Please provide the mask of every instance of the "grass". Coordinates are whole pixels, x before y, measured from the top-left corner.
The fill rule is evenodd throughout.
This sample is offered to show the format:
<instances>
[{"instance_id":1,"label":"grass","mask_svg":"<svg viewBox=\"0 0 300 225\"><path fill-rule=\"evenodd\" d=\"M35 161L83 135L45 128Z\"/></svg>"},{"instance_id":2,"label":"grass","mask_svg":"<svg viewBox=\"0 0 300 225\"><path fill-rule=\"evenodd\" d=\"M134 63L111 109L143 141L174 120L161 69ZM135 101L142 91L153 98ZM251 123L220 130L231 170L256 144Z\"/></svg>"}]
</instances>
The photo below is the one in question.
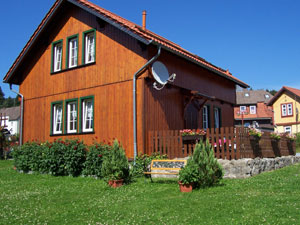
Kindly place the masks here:
<instances>
[{"instance_id":1,"label":"grass","mask_svg":"<svg viewBox=\"0 0 300 225\"><path fill-rule=\"evenodd\" d=\"M131 184L117 189L110 188L101 180L79 177L54 177L49 175L27 174L20 174L12 169L13 161L0 161L0 224L128 224L300 224L300 164L291 166L275 171L269 172L247 179L225 180L218 186L206 189L195 190L191 193L180 193L176 180L157 180L153 183L145 182L142 178Z\"/></svg>"}]
</instances>

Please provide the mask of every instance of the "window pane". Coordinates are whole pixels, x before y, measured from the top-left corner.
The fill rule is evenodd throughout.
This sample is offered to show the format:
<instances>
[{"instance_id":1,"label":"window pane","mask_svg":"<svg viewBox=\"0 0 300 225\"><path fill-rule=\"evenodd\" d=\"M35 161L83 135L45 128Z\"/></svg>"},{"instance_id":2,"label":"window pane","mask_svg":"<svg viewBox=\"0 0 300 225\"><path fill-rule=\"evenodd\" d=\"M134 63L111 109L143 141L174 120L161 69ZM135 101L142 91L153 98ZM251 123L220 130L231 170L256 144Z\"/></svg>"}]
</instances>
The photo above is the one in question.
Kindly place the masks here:
<instances>
[{"instance_id":1,"label":"window pane","mask_svg":"<svg viewBox=\"0 0 300 225\"><path fill-rule=\"evenodd\" d=\"M82 123L83 131L92 131L93 127L92 128L93 122L93 104L92 99L86 99L88 100L84 100L82 104L82 110L83 113L82 118L83 118Z\"/></svg>"},{"instance_id":2,"label":"window pane","mask_svg":"<svg viewBox=\"0 0 300 225\"><path fill-rule=\"evenodd\" d=\"M54 134L58 134L62 132L62 108L61 104L57 104L53 106L53 119L52 117L53 123L53 132Z\"/></svg>"},{"instance_id":3,"label":"window pane","mask_svg":"<svg viewBox=\"0 0 300 225\"><path fill-rule=\"evenodd\" d=\"M69 133L73 133L76 132L77 128L77 114L76 103L74 102L70 103L68 103L67 110L68 110L67 115L68 115L67 122L67 130Z\"/></svg>"},{"instance_id":4,"label":"window pane","mask_svg":"<svg viewBox=\"0 0 300 225\"><path fill-rule=\"evenodd\" d=\"M54 60L53 58L54 62L54 71L58 71L61 70L61 66L62 54L62 43L59 43L55 45L54 48Z\"/></svg>"},{"instance_id":5,"label":"window pane","mask_svg":"<svg viewBox=\"0 0 300 225\"><path fill-rule=\"evenodd\" d=\"M95 43L94 32L87 34L85 40L85 63L87 63L94 62L95 58L94 59L95 51Z\"/></svg>"}]
</instances>

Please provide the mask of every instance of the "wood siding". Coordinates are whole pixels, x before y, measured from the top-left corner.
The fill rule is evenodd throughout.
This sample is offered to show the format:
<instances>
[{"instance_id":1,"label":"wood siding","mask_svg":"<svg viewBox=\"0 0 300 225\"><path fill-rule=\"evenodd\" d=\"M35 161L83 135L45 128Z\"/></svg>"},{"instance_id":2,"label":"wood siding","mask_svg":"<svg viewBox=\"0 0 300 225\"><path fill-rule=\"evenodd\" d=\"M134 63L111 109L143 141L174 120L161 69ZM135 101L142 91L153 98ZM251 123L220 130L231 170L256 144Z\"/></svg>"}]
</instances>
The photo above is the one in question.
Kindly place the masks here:
<instances>
[{"instance_id":1,"label":"wood siding","mask_svg":"<svg viewBox=\"0 0 300 225\"><path fill-rule=\"evenodd\" d=\"M143 50L136 40L117 29L107 24L104 28L100 28L99 24L94 16L72 6L69 10L65 11L64 16L60 18L62 24L50 32L51 39L47 48L41 48L35 59L31 61L32 63L23 75L24 79L20 86L20 92L25 96L24 115L24 142L36 139L40 141L51 141L55 138L78 138L83 139L86 143L91 144L97 136L98 141L112 141L113 138L118 138L122 143L129 157L133 156L133 137L132 90L132 81L133 75L146 61L147 52ZM87 96L94 95L94 134L85 134L65 135L50 137L50 126L51 102ZM67 37L79 33L79 54L78 62L81 66L82 48L82 32L93 28L96 28L96 64L86 66L50 75L51 57L51 43L57 40L63 39L63 48L62 69L66 68L65 64L66 50L66 41ZM138 111L140 111L142 97L142 79L137 81ZM142 130L141 123L141 113L137 113L138 131ZM141 133L138 134L138 144L143 145L143 137Z\"/></svg>"}]
</instances>

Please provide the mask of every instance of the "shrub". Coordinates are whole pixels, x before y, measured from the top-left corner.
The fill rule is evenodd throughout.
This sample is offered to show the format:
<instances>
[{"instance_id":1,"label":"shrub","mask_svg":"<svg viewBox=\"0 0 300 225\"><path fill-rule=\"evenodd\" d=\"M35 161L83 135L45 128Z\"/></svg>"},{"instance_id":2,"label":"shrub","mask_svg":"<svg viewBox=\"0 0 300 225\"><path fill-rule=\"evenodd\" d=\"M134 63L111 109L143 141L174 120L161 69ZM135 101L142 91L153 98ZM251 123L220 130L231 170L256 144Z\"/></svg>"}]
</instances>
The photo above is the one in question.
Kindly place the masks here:
<instances>
[{"instance_id":1,"label":"shrub","mask_svg":"<svg viewBox=\"0 0 300 225\"><path fill-rule=\"evenodd\" d=\"M64 143L62 140L62 144L66 146L64 154L64 161L65 167L64 167L66 175L76 176L80 175L82 171L84 162L85 162L86 158L86 145L84 145L82 141L76 140L66 140Z\"/></svg>"},{"instance_id":2,"label":"shrub","mask_svg":"<svg viewBox=\"0 0 300 225\"><path fill-rule=\"evenodd\" d=\"M109 151L111 147L107 145L96 143L94 143L94 144L90 146L88 151L87 153L86 160L84 164L84 168L82 174L86 176L95 176L99 178L102 178L101 170L103 161L104 155L106 155L108 151Z\"/></svg>"},{"instance_id":3,"label":"shrub","mask_svg":"<svg viewBox=\"0 0 300 225\"><path fill-rule=\"evenodd\" d=\"M197 164L190 158L189 158L187 162L186 166L179 171L179 179L180 183L185 184L197 183L199 178L199 169Z\"/></svg>"},{"instance_id":4,"label":"shrub","mask_svg":"<svg viewBox=\"0 0 300 225\"><path fill-rule=\"evenodd\" d=\"M19 147L16 147L12 153L12 155L14 159L14 164L17 170L19 171L28 172L32 170L33 164L32 166L32 161L34 161L33 152L32 152L35 147L38 144L34 142L32 143L26 143Z\"/></svg>"},{"instance_id":5,"label":"shrub","mask_svg":"<svg viewBox=\"0 0 300 225\"><path fill-rule=\"evenodd\" d=\"M207 140L205 145L201 140L195 147L193 155L190 159L197 165L198 169L198 180L196 185L203 187L211 186L218 183L222 178L223 176L223 170L221 166L218 162L214 155L213 149L211 145Z\"/></svg>"},{"instance_id":6,"label":"shrub","mask_svg":"<svg viewBox=\"0 0 300 225\"><path fill-rule=\"evenodd\" d=\"M158 152L154 153L153 152L150 156L146 154L139 154L136 158L135 166L134 164L132 167L132 171L131 169L132 176L139 177L139 176L143 176L143 172L149 171L148 170L148 168L151 163L152 160L157 159L166 159L168 158L167 155L160 155L160 153Z\"/></svg>"},{"instance_id":7,"label":"shrub","mask_svg":"<svg viewBox=\"0 0 300 225\"><path fill-rule=\"evenodd\" d=\"M281 139L281 135L279 133L275 132L271 132L270 135L271 138L275 140L280 140Z\"/></svg>"},{"instance_id":8,"label":"shrub","mask_svg":"<svg viewBox=\"0 0 300 225\"><path fill-rule=\"evenodd\" d=\"M105 180L118 180L122 179L126 182L130 181L129 170L129 165L128 160L123 149L119 144L117 140L115 140L113 144L112 148L108 153L104 155L104 157L102 165L101 172Z\"/></svg>"}]
</instances>

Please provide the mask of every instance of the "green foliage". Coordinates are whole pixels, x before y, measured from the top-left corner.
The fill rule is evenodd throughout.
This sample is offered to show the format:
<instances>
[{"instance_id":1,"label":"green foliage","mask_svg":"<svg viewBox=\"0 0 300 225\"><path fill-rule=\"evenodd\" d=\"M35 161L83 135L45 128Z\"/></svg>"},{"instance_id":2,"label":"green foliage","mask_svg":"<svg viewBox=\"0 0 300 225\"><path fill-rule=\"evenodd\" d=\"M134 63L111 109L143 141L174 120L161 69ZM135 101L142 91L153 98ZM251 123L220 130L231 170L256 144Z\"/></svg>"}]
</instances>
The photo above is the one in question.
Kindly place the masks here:
<instances>
[{"instance_id":1,"label":"green foliage","mask_svg":"<svg viewBox=\"0 0 300 225\"><path fill-rule=\"evenodd\" d=\"M160 155L160 153L156 152L154 154L153 152L150 156L146 154L140 154L136 157L136 161L135 165L132 165L132 171L131 169L132 176L136 177L143 176L143 172L149 171L148 170L152 160L166 159L168 158L167 155Z\"/></svg>"},{"instance_id":2,"label":"green foliage","mask_svg":"<svg viewBox=\"0 0 300 225\"><path fill-rule=\"evenodd\" d=\"M104 157L102 165L101 172L105 180L117 180L124 179L125 182L128 182L130 180L129 171L129 165L128 160L123 149L120 145L116 139L113 144L112 148L108 153L104 155Z\"/></svg>"},{"instance_id":3,"label":"green foliage","mask_svg":"<svg viewBox=\"0 0 300 225\"><path fill-rule=\"evenodd\" d=\"M33 142L24 144L20 147L14 148L16 149L12 152L16 168L20 171L27 172L31 171L35 172L44 173L48 173L57 176L69 175L76 176L80 175L83 168L83 164L85 160L86 154L86 146L81 142L77 140L68 140L64 141L60 139L51 143L41 143Z\"/></svg>"},{"instance_id":4,"label":"green foliage","mask_svg":"<svg viewBox=\"0 0 300 225\"><path fill-rule=\"evenodd\" d=\"M89 147L89 151L87 153L86 160L84 164L83 175L88 176L94 176L100 178L102 178L101 170L103 161L104 155L106 155L111 148L110 146L103 144L95 143Z\"/></svg>"},{"instance_id":5,"label":"green foliage","mask_svg":"<svg viewBox=\"0 0 300 225\"><path fill-rule=\"evenodd\" d=\"M300 152L300 133L297 133L296 136L296 146L297 152Z\"/></svg>"},{"instance_id":6,"label":"green foliage","mask_svg":"<svg viewBox=\"0 0 300 225\"><path fill-rule=\"evenodd\" d=\"M179 171L179 180L182 184L186 184L197 183L199 178L199 169L197 164L190 158L189 158L187 162L186 166Z\"/></svg>"},{"instance_id":7,"label":"green foliage","mask_svg":"<svg viewBox=\"0 0 300 225\"><path fill-rule=\"evenodd\" d=\"M213 148L209 142L204 143L201 140L195 147L194 152L192 156L188 161L186 167L181 170L179 174L179 180L183 183L188 183L189 180L194 183L196 187L207 187L219 183L223 176L223 169L214 156Z\"/></svg>"}]
</instances>

